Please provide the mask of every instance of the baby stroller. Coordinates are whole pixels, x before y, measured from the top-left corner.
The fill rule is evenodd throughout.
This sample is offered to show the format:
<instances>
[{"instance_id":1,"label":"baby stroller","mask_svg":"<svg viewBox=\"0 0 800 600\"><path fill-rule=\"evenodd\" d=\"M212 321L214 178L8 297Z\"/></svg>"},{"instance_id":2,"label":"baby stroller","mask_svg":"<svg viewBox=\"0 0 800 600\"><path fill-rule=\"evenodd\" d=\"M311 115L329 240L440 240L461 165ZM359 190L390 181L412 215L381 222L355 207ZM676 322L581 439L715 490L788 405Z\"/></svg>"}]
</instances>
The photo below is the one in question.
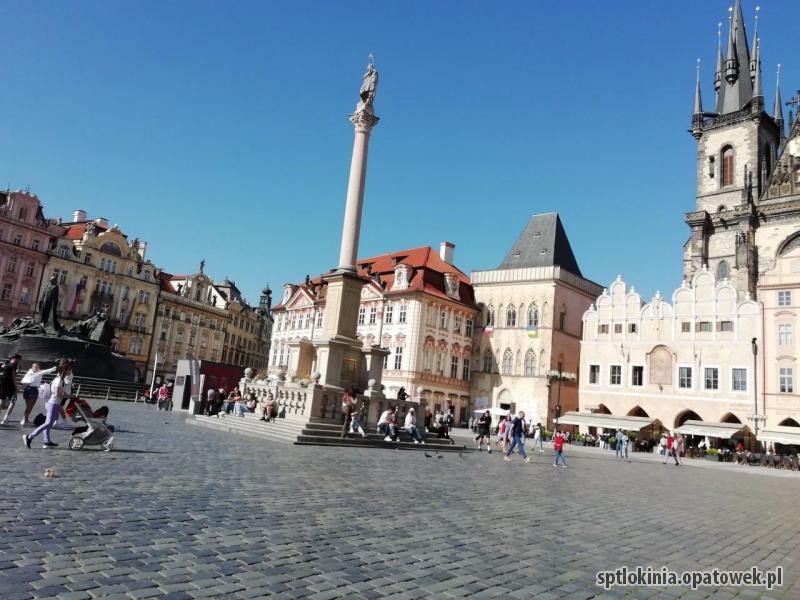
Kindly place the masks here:
<instances>
[{"instance_id":1,"label":"baby stroller","mask_svg":"<svg viewBox=\"0 0 800 600\"><path fill-rule=\"evenodd\" d=\"M84 424L75 428L69 441L68 447L72 450L80 450L85 446L100 446L105 451L110 451L113 446L113 428L105 423L108 412L108 408L104 407L93 412L88 402L73 396L68 402L65 411L67 415L75 422Z\"/></svg>"}]
</instances>

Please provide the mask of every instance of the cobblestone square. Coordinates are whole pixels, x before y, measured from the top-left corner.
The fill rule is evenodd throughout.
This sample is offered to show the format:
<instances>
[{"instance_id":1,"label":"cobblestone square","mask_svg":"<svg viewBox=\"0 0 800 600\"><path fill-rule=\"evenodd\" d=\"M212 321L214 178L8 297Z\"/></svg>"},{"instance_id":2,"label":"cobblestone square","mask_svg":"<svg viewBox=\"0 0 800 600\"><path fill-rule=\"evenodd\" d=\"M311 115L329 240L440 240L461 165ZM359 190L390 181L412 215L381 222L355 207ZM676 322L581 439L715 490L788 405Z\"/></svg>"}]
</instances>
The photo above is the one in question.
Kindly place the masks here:
<instances>
[{"instance_id":1,"label":"cobblestone square","mask_svg":"<svg viewBox=\"0 0 800 600\"><path fill-rule=\"evenodd\" d=\"M532 453L534 464L506 463L496 454L428 454L419 452L299 447L248 438L186 425L182 414L159 412L148 406L112 402L109 422L118 427L113 452L67 450L68 431L54 431L58 449L24 448L19 425L0 427L3 520L0 526L0 598L259 598L500 598L800 598L798 496L800 477L775 477L723 469L667 466L637 457L629 464L598 453L567 449L568 469L552 468L550 453ZM784 568L784 586L774 589L613 588L606 592L595 584L596 571L624 566L668 566L671 570ZM44 470L53 467L58 477L45 479Z\"/></svg>"}]
</instances>

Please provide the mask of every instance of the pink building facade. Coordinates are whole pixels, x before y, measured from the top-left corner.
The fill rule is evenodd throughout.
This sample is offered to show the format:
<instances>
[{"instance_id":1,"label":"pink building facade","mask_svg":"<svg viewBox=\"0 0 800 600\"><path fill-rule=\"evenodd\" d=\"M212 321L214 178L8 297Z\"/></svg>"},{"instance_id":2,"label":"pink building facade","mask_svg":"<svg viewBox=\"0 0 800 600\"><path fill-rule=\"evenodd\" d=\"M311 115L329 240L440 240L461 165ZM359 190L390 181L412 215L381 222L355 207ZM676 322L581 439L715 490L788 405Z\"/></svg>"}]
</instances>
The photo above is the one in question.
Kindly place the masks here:
<instances>
[{"instance_id":1,"label":"pink building facade","mask_svg":"<svg viewBox=\"0 0 800 600\"><path fill-rule=\"evenodd\" d=\"M21 191L0 191L0 326L7 326L16 318L31 316L35 313L44 267L47 261L47 252L54 234L59 229L57 225L49 224L43 214L41 203L36 195Z\"/></svg>"}]
</instances>

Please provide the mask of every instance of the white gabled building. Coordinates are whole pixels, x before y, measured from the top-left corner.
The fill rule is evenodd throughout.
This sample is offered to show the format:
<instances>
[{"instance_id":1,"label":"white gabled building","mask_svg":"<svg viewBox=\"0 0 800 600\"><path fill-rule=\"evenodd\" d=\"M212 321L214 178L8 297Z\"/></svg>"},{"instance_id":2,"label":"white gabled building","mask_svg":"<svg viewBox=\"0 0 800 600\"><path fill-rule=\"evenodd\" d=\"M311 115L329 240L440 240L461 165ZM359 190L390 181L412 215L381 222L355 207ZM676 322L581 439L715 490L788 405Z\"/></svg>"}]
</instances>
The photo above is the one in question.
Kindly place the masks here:
<instances>
[{"instance_id":1,"label":"white gabled building","mask_svg":"<svg viewBox=\"0 0 800 600\"><path fill-rule=\"evenodd\" d=\"M469 278L453 264L453 244L442 242L439 253L430 247L420 247L358 260L358 273L365 279L357 320L358 337L367 348L376 345L389 350L384 362L383 383L387 398L394 399L402 386L412 400L420 400L434 410L452 408L457 422L466 422L469 417L469 382L472 365L472 339L477 311ZM298 285L285 284L281 301L273 310L275 321L270 358L270 372L288 370L291 379L308 379L315 372L315 363L302 364L298 346L322 339L325 307L325 284L320 276Z\"/></svg>"}]
</instances>

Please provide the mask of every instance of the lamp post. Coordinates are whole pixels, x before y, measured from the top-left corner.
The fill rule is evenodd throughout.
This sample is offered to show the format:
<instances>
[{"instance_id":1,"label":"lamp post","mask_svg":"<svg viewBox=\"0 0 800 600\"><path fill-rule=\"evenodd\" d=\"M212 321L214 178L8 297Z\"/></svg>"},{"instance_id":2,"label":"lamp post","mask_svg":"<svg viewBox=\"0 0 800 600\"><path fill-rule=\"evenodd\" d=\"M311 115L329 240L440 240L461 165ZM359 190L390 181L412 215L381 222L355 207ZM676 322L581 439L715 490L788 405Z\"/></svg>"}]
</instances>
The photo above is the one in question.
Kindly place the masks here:
<instances>
[{"instance_id":1,"label":"lamp post","mask_svg":"<svg viewBox=\"0 0 800 600\"><path fill-rule=\"evenodd\" d=\"M753 337L751 342L753 357L753 385L754 403L755 411L754 415L755 429L755 436L758 437L758 407L757 384L757 357L758 351L757 338Z\"/></svg>"},{"instance_id":2,"label":"lamp post","mask_svg":"<svg viewBox=\"0 0 800 600\"><path fill-rule=\"evenodd\" d=\"M557 381L558 382L556 410L555 415L555 430L557 430L561 411L560 398L561 382L574 382L577 378L574 373L556 370L551 370L546 372L546 376L550 384ZM548 392L548 406L549 404L549 390Z\"/></svg>"}]
</instances>

